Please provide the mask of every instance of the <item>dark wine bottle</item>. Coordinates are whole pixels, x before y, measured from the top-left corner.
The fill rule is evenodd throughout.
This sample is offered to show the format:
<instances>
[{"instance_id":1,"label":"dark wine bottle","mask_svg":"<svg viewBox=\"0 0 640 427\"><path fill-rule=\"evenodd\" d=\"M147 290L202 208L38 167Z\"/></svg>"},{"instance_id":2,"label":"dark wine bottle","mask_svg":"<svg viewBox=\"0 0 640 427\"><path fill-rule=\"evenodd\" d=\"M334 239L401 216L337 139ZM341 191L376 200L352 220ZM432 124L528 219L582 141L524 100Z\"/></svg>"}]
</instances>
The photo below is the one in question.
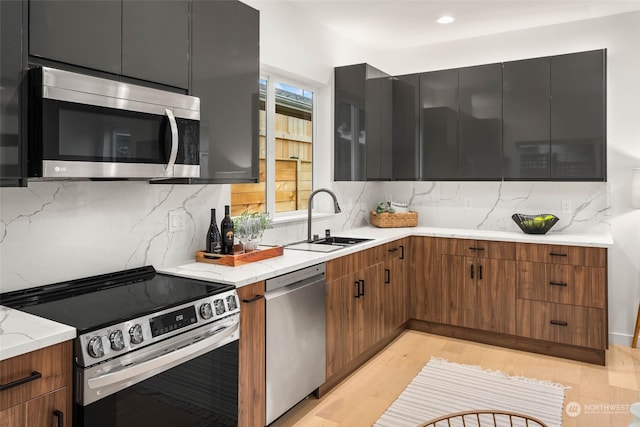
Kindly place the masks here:
<instances>
[{"instance_id":1,"label":"dark wine bottle","mask_svg":"<svg viewBox=\"0 0 640 427\"><path fill-rule=\"evenodd\" d=\"M207 233L206 240L206 253L214 253L218 254L222 253L222 237L219 229L217 225L216 214L215 209L211 209L211 220L209 228Z\"/></svg>"},{"instance_id":2,"label":"dark wine bottle","mask_svg":"<svg viewBox=\"0 0 640 427\"><path fill-rule=\"evenodd\" d=\"M221 223L222 243L222 254L233 255L234 251L233 247L234 245L234 227L233 222L230 216L230 206L225 205L225 215Z\"/></svg>"}]
</instances>

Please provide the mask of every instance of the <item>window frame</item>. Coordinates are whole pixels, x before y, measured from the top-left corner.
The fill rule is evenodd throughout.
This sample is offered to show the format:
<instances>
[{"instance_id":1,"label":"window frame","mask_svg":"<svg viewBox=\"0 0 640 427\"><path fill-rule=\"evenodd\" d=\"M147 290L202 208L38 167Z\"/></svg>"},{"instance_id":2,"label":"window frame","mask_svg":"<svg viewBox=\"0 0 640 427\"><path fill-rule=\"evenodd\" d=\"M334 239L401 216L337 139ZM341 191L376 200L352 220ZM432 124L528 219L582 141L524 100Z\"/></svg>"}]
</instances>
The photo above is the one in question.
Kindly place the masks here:
<instances>
[{"instance_id":1,"label":"window frame","mask_svg":"<svg viewBox=\"0 0 640 427\"><path fill-rule=\"evenodd\" d=\"M258 79L266 81L265 121L265 191L266 211L275 223L298 221L307 217L307 208L284 212L276 212L275 189L276 184L275 179L275 116L276 112L275 93L275 84L279 83L292 86L312 93L312 143L312 169L311 192L315 191L316 181L317 135L318 130L317 117L318 99L320 88L314 84L302 79L287 76L262 69Z\"/></svg>"}]
</instances>

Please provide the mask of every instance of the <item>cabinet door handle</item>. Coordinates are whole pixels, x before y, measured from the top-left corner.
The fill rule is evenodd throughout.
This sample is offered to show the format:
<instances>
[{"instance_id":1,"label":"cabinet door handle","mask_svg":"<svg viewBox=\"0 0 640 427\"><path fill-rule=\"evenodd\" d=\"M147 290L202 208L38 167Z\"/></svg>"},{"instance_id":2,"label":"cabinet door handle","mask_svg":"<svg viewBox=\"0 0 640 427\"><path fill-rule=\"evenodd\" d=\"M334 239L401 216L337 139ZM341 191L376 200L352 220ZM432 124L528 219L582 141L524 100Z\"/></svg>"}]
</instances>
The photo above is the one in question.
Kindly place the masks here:
<instances>
[{"instance_id":1,"label":"cabinet door handle","mask_svg":"<svg viewBox=\"0 0 640 427\"><path fill-rule=\"evenodd\" d=\"M42 374L41 373L36 371L32 371L31 375L28 376L5 384L0 384L0 391L2 391L13 388L18 386L41 378Z\"/></svg>"},{"instance_id":2,"label":"cabinet door handle","mask_svg":"<svg viewBox=\"0 0 640 427\"><path fill-rule=\"evenodd\" d=\"M401 245L399 246L401 250L401 254L399 259L404 259L405 257L405 249L404 245Z\"/></svg>"},{"instance_id":3,"label":"cabinet door handle","mask_svg":"<svg viewBox=\"0 0 640 427\"><path fill-rule=\"evenodd\" d=\"M385 279L384 283L386 284L390 284L390 269L386 268L388 269L385 269Z\"/></svg>"},{"instance_id":4,"label":"cabinet door handle","mask_svg":"<svg viewBox=\"0 0 640 427\"><path fill-rule=\"evenodd\" d=\"M549 255L552 256L563 257L567 257L567 254L559 253L550 252Z\"/></svg>"},{"instance_id":5,"label":"cabinet door handle","mask_svg":"<svg viewBox=\"0 0 640 427\"><path fill-rule=\"evenodd\" d=\"M549 285L556 286L560 286L567 287L567 283L561 282L557 282L551 281L550 280Z\"/></svg>"},{"instance_id":6,"label":"cabinet door handle","mask_svg":"<svg viewBox=\"0 0 640 427\"><path fill-rule=\"evenodd\" d=\"M479 280L482 280L483 278L483 268L481 264L478 268Z\"/></svg>"},{"instance_id":7,"label":"cabinet door handle","mask_svg":"<svg viewBox=\"0 0 640 427\"><path fill-rule=\"evenodd\" d=\"M356 298L360 298L360 283L359 281L355 281L354 283L355 287L355 293L354 297Z\"/></svg>"},{"instance_id":8,"label":"cabinet door handle","mask_svg":"<svg viewBox=\"0 0 640 427\"><path fill-rule=\"evenodd\" d=\"M564 326L568 326L568 323L566 321L562 321L552 320L551 319L550 324L555 325Z\"/></svg>"},{"instance_id":9,"label":"cabinet door handle","mask_svg":"<svg viewBox=\"0 0 640 427\"><path fill-rule=\"evenodd\" d=\"M470 278L473 279L474 279L474 265L472 264L470 268Z\"/></svg>"},{"instance_id":10,"label":"cabinet door handle","mask_svg":"<svg viewBox=\"0 0 640 427\"><path fill-rule=\"evenodd\" d=\"M361 279L362 280L359 280L360 287L360 291L359 295L362 296L364 296L364 290L365 280Z\"/></svg>"},{"instance_id":11,"label":"cabinet door handle","mask_svg":"<svg viewBox=\"0 0 640 427\"><path fill-rule=\"evenodd\" d=\"M485 249L482 247L469 247L469 250L476 251L482 251Z\"/></svg>"},{"instance_id":12,"label":"cabinet door handle","mask_svg":"<svg viewBox=\"0 0 640 427\"><path fill-rule=\"evenodd\" d=\"M245 299L241 300L245 303L251 303L259 300L265 297L262 295L255 295L254 297L247 299Z\"/></svg>"},{"instance_id":13,"label":"cabinet door handle","mask_svg":"<svg viewBox=\"0 0 640 427\"><path fill-rule=\"evenodd\" d=\"M53 415L57 418L57 427L64 427L64 415L62 411L56 409L56 410L53 411Z\"/></svg>"}]
</instances>

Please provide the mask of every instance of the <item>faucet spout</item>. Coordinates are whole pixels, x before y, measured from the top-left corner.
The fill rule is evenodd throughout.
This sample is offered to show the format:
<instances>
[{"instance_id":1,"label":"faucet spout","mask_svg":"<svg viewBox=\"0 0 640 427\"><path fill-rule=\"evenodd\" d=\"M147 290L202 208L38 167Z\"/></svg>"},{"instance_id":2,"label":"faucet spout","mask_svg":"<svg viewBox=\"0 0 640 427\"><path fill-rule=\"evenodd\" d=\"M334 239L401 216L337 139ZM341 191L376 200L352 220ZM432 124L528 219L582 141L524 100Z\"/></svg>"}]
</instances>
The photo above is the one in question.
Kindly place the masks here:
<instances>
[{"instance_id":1,"label":"faucet spout","mask_svg":"<svg viewBox=\"0 0 640 427\"><path fill-rule=\"evenodd\" d=\"M309 197L308 202L308 233L307 240L310 242L312 239L312 215L313 199L316 194L320 192L325 192L329 194L333 198L334 206L334 213L340 213L341 211L340 207L338 203L336 195L330 190L325 188L321 188L312 192Z\"/></svg>"}]
</instances>

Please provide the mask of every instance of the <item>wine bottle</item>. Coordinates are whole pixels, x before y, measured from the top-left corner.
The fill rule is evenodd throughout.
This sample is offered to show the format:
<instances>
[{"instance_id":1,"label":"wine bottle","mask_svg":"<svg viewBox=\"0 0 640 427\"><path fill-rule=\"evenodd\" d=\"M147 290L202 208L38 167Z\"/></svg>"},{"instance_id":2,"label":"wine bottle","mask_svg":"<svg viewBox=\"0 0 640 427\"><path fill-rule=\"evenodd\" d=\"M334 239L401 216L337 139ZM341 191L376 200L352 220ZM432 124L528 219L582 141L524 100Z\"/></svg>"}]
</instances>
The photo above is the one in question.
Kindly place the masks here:
<instances>
[{"instance_id":1,"label":"wine bottle","mask_svg":"<svg viewBox=\"0 0 640 427\"><path fill-rule=\"evenodd\" d=\"M215 209L211 209L211 220L209 228L207 233L206 240L206 253L214 253L218 254L222 253L222 237L219 229L217 225L216 214Z\"/></svg>"},{"instance_id":2,"label":"wine bottle","mask_svg":"<svg viewBox=\"0 0 640 427\"><path fill-rule=\"evenodd\" d=\"M225 205L225 215L221 223L222 243L222 254L233 255L234 251L233 249L234 243L234 227L233 222L230 216L230 206Z\"/></svg>"}]
</instances>

